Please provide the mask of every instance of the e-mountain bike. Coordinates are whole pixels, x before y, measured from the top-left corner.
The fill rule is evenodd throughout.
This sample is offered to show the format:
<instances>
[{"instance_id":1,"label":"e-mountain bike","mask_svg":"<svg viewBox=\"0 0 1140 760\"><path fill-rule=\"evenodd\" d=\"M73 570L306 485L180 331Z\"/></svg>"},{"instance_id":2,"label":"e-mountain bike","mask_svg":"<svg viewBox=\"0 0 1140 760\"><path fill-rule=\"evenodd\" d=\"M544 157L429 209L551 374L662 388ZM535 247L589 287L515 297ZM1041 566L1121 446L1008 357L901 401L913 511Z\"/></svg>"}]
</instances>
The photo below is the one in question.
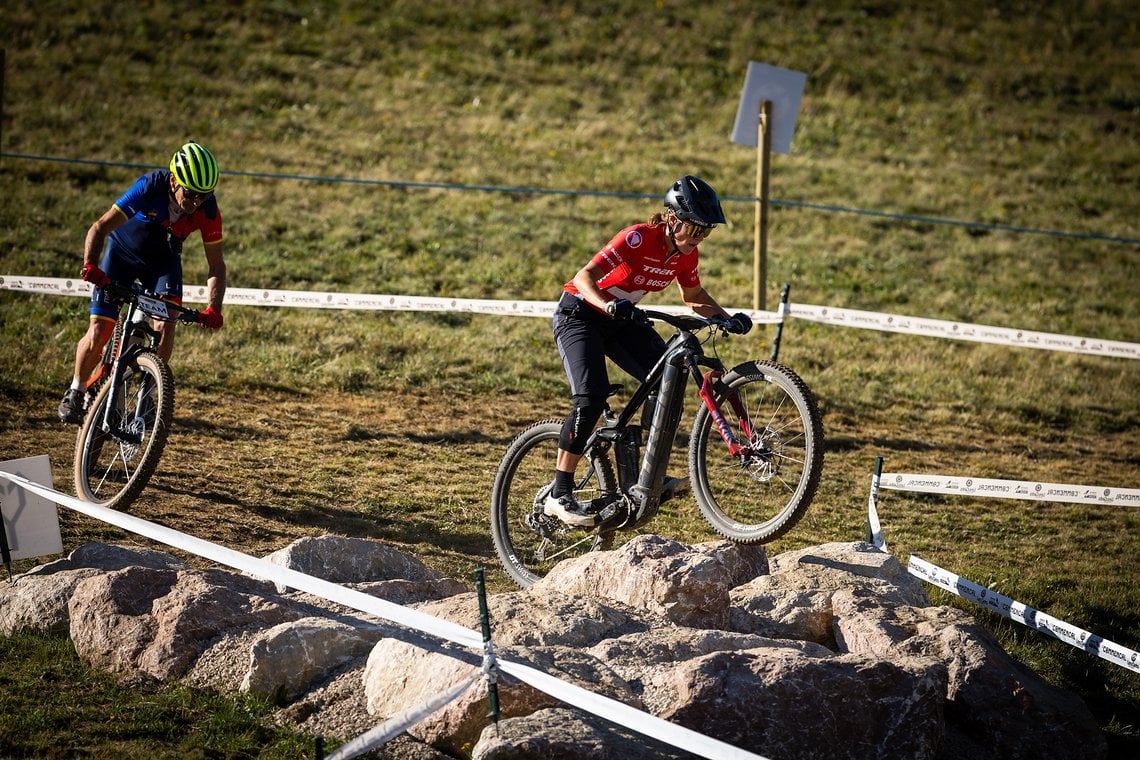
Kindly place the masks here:
<instances>
[{"instance_id":1,"label":"e-mountain bike","mask_svg":"<svg viewBox=\"0 0 1140 760\"><path fill-rule=\"evenodd\" d=\"M77 436L73 473L79 498L113 509L125 508L138 496L156 469L168 436L174 413L174 380L169 365L157 354L160 334L146 318L199 323L199 312L179 306L135 285L127 286L114 283L107 286L114 297L122 302L114 331L88 384L87 412Z\"/></svg>"},{"instance_id":2,"label":"e-mountain bike","mask_svg":"<svg viewBox=\"0 0 1140 760\"><path fill-rule=\"evenodd\" d=\"M665 476L683 408L686 385L691 377L700 397L687 450L690 487L703 516L717 533L739 543L765 543L786 534L807 511L819 484L823 457L823 427L814 397L802 379L775 360L746 362L727 371L715 353L716 339L728 334L723 320L643 310L646 317L667 323L676 329L661 360L618 413L608 407L587 444L576 478L575 497L597 514L592 527L574 527L544 513L543 504L550 491L562 420L553 418L533 424L513 439L498 468L491 497L492 534L499 558L514 581L524 588L546 574L558 561L591 551L612 548L620 531L635 532L655 516L661 504L675 495L674 480Z\"/></svg>"}]
</instances>

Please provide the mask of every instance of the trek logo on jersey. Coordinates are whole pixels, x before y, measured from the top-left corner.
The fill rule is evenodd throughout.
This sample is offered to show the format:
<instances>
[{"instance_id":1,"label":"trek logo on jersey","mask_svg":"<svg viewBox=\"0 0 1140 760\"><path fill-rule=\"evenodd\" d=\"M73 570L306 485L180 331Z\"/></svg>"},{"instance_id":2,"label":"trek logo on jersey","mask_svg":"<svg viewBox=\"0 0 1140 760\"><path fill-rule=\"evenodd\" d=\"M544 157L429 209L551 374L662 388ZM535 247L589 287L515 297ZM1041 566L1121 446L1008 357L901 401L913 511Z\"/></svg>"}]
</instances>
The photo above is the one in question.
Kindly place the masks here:
<instances>
[{"instance_id":1,"label":"trek logo on jersey","mask_svg":"<svg viewBox=\"0 0 1140 760\"><path fill-rule=\"evenodd\" d=\"M633 230L626 235L626 243L631 248L636 248L640 247L643 241L643 238L639 231Z\"/></svg>"}]
</instances>

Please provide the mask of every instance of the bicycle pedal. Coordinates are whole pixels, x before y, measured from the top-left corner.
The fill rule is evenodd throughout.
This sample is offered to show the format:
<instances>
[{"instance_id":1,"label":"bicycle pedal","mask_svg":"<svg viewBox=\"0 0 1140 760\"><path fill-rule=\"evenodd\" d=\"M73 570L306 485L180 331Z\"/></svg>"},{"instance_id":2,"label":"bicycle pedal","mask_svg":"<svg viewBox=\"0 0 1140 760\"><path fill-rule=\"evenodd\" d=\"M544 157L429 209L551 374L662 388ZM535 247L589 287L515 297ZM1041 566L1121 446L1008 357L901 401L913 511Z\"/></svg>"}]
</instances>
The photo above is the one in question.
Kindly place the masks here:
<instances>
[{"instance_id":1,"label":"bicycle pedal","mask_svg":"<svg viewBox=\"0 0 1140 760\"><path fill-rule=\"evenodd\" d=\"M623 497L618 497L601 509L597 516L598 520L595 527L600 534L615 531L625 526L631 518L631 508L627 499Z\"/></svg>"}]
</instances>

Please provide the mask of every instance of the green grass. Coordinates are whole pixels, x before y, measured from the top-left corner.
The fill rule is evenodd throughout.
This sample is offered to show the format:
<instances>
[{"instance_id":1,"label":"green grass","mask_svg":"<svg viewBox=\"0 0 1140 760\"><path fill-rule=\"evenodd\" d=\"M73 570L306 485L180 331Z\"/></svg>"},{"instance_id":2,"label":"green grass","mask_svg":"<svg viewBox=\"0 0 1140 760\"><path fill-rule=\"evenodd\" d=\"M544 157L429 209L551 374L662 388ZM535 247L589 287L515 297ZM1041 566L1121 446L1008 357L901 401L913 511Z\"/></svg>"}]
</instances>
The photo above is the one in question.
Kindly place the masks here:
<instances>
[{"instance_id":1,"label":"green grass","mask_svg":"<svg viewBox=\"0 0 1140 760\"><path fill-rule=\"evenodd\" d=\"M752 59L809 74L791 154L772 157L772 207L767 299L786 281L793 301L1134 342L1140 340L1138 246L1096 238L1140 239L1140 10L1125 0L1086 3L872 2L576 2L205 3L171 10L162 3L48 2L0 9L0 42L6 57L1 150L96 164L0 157L0 275L75 276L85 230L142 170L124 164L158 166L187 137L209 145L227 171L220 186L231 286L546 301L616 229L649 216L666 185L683 172L702 174L726 197L729 222L704 246L701 276L722 304L751 306L755 151L729 142L747 62ZM311 400L335 393L369 401L412 393L464 402L458 436L431 430L451 445L444 460L416 430L389 431L368 417L307 442L285 435L276 456L320 477L271 489L271 509L304 526L335 499L349 529L421 547L459 568L486 561L483 473L500 453L502 412L497 405L531 394L534 419L563 413L565 381L544 320L462 315L332 312L230 306L220 334L183 334L175 363L182 402L274 394ZM1136 362L869 332L791 321L779 357L808 381L826 414L827 468L816 506L773 551L861 537L871 465L882 454L887 469L1140 488L1140 371ZM1140 587L1134 567L1140 516L1088 507L959 500L891 492L880 509L893 552L911 553L1126 646L1140 649ZM21 440L66 382L75 343L85 326L83 301L0 291L0 395L22 413L0 426L7 442ZM934 591L982 618L1014 655L1090 704L1122 757L1139 749L1140 688L1134 675ZM1033 234L812 208L796 203L1067 233ZM254 497L236 460L213 482L235 498ZM403 187L378 181L584 192L578 195ZM194 240L185 253L186 282L201 283L206 267ZM192 453L229 429L204 425L180 445ZM767 346L742 341L728 348L728 363L767 353ZM455 480L453 491L439 492L440 470Z\"/></svg>"},{"instance_id":2,"label":"green grass","mask_svg":"<svg viewBox=\"0 0 1140 760\"><path fill-rule=\"evenodd\" d=\"M269 723L273 705L249 697L237 699L177 685L154 684L125 686L79 661L69 639L28 634L0 638L0 658L6 664L0 671L0 752L6 757L64 758L69 757L107 758L136 757L180 759L187 758L297 758L313 756L313 740Z\"/></svg>"}]
</instances>

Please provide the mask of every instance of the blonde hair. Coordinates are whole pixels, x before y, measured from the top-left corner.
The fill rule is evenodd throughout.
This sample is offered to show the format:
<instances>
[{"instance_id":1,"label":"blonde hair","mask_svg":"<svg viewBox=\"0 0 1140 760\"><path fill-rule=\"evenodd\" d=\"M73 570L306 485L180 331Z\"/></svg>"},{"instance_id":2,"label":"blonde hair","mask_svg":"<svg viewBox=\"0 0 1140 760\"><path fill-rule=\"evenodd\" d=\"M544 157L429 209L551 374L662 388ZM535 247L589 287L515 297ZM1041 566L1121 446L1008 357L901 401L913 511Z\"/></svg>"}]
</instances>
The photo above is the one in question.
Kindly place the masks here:
<instances>
[{"instance_id":1,"label":"blonde hair","mask_svg":"<svg viewBox=\"0 0 1140 760\"><path fill-rule=\"evenodd\" d=\"M673 212L667 209L656 211L652 214L647 223L653 226L659 226L667 223L668 218Z\"/></svg>"}]
</instances>

